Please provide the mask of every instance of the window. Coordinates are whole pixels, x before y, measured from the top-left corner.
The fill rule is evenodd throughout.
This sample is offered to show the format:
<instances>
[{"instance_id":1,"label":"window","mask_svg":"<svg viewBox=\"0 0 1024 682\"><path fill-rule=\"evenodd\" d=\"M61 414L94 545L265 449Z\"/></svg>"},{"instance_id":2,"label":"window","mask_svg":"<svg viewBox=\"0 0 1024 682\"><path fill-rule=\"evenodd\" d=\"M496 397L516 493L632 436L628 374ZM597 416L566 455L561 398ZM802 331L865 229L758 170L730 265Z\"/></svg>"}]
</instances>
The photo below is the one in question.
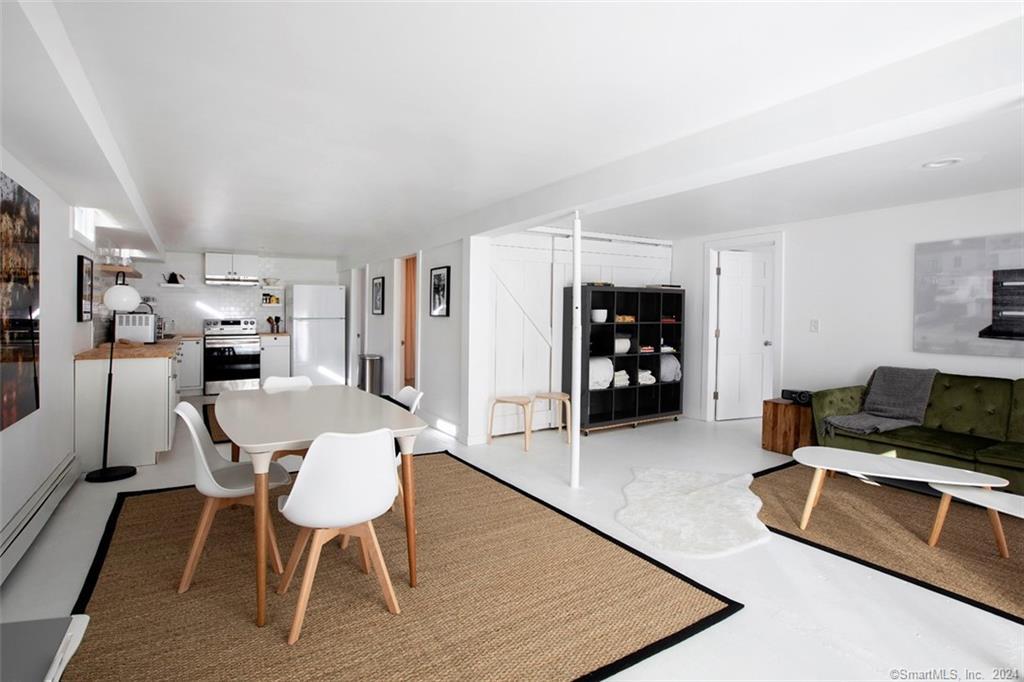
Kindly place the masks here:
<instances>
[{"instance_id":1,"label":"window","mask_svg":"<svg viewBox=\"0 0 1024 682\"><path fill-rule=\"evenodd\" d=\"M95 209L77 206L72 208L71 225L71 238L91 249L95 248L95 233L96 213Z\"/></svg>"}]
</instances>

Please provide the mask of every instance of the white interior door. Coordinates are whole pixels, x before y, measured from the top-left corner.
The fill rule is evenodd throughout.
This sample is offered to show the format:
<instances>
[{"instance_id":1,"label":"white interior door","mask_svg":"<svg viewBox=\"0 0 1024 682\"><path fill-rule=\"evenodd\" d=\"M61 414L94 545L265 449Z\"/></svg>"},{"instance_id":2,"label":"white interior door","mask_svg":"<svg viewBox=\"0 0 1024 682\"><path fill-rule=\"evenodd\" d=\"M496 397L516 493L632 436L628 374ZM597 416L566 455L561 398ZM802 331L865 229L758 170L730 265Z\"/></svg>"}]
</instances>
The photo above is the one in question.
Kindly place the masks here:
<instances>
[{"instance_id":1,"label":"white interior door","mask_svg":"<svg viewBox=\"0 0 1024 682\"><path fill-rule=\"evenodd\" d=\"M359 367L358 356L365 352L366 273L365 268L356 268L351 271L349 294L350 307L347 321L349 326L350 351L348 362L348 383L353 386L357 383Z\"/></svg>"},{"instance_id":2,"label":"white interior door","mask_svg":"<svg viewBox=\"0 0 1024 682\"><path fill-rule=\"evenodd\" d=\"M773 261L771 251L720 251L718 255L717 295L717 340L715 420L724 420L761 417L762 401L774 395L772 334L773 322Z\"/></svg>"}]
</instances>

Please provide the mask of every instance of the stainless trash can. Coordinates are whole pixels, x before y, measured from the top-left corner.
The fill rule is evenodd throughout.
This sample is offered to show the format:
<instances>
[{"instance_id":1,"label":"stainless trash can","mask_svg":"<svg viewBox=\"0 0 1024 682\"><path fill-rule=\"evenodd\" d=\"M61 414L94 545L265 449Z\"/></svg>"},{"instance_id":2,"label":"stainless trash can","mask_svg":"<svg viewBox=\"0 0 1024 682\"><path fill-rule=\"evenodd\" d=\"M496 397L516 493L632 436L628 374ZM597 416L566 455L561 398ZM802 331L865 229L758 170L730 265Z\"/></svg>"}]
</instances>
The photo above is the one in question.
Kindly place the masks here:
<instances>
[{"instance_id":1,"label":"stainless trash can","mask_svg":"<svg viewBox=\"0 0 1024 682\"><path fill-rule=\"evenodd\" d=\"M381 355L371 354L359 354L359 374L358 387L375 395L381 395L382 391L382 371L383 359Z\"/></svg>"}]
</instances>

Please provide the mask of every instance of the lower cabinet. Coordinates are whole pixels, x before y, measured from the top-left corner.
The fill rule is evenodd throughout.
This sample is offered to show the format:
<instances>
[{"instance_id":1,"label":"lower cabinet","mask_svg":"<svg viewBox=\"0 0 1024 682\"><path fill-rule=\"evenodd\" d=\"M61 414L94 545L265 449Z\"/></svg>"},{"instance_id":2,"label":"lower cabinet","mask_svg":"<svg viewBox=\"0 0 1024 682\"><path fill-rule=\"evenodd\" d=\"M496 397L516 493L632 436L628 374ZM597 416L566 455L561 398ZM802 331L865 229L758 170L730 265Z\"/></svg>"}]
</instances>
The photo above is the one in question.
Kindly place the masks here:
<instances>
[{"instance_id":1,"label":"lower cabinet","mask_svg":"<svg viewBox=\"0 0 1024 682\"><path fill-rule=\"evenodd\" d=\"M108 465L150 465L156 463L157 453L171 449L176 424L174 408L178 401L177 362L175 357L161 358L118 359L114 361L113 374ZM75 449L85 471L101 466L103 440L108 360L78 360L75 364Z\"/></svg>"},{"instance_id":2,"label":"lower cabinet","mask_svg":"<svg viewBox=\"0 0 1024 682\"><path fill-rule=\"evenodd\" d=\"M260 373L261 385L267 377L274 376L286 377L291 376L290 359L290 336L283 334L261 335Z\"/></svg>"}]
</instances>

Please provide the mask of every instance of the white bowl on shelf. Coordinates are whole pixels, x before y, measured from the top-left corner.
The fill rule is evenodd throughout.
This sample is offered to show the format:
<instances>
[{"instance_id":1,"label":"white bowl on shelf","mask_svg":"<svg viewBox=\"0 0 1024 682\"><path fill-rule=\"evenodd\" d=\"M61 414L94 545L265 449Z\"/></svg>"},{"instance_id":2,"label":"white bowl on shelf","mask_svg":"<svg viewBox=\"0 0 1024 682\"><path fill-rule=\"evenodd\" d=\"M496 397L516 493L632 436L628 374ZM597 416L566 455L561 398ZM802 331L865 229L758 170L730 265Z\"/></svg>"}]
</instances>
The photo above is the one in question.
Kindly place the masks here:
<instances>
[{"instance_id":1,"label":"white bowl on shelf","mask_svg":"<svg viewBox=\"0 0 1024 682\"><path fill-rule=\"evenodd\" d=\"M605 323L608 318L608 309L592 309L591 314L591 321L595 323Z\"/></svg>"},{"instance_id":2,"label":"white bowl on shelf","mask_svg":"<svg viewBox=\"0 0 1024 682\"><path fill-rule=\"evenodd\" d=\"M631 339L627 338L616 338L614 342L614 350L616 354L623 354L628 353L631 347Z\"/></svg>"}]
</instances>

